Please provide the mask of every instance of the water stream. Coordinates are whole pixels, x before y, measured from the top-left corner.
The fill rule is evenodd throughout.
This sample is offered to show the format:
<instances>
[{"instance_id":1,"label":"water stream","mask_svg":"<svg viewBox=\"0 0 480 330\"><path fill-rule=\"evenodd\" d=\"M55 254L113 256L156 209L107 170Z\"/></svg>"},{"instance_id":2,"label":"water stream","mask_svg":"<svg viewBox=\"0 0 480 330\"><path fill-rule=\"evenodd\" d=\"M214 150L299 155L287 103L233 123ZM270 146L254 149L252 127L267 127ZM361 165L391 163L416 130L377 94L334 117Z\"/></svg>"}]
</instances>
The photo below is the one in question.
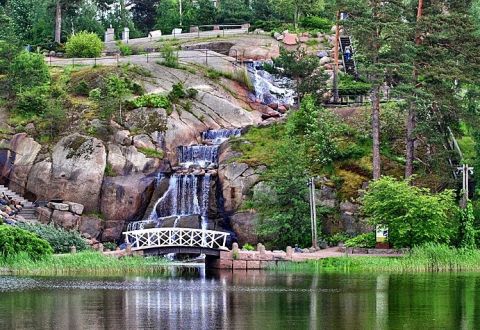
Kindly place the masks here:
<instances>
[{"instance_id":1,"label":"water stream","mask_svg":"<svg viewBox=\"0 0 480 330\"><path fill-rule=\"evenodd\" d=\"M264 62L258 61L254 61L247 63L247 70L255 90L255 99L263 104L269 105L270 104L274 104L293 105L295 101L295 95L294 82L287 77L277 74L271 74L264 69L263 66Z\"/></svg>"},{"instance_id":2,"label":"water stream","mask_svg":"<svg viewBox=\"0 0 480 330\"><path fill-rule=\"evenodd\" d=\"M152 211L144 221L134 222L130 223L127 230L134 230L143 229L147 223L156 227L161 227L166 219L176 218L173 223L173 227L177 227L186 217L199 216L201 220L200 224L200 228L204 230L208 229L208 220L210 195L212 180L216 180L216 173L206 169L215 168L218 164L218 152L220 144L224 142L231 137L238 136L242 133L240 129L221 129L219 130L209 130L201 134L205 144L200 145L184 146L178 147L178 162L180 166L169 178L169 186L165 193L156 202ZM202 168L201 174L194 172L187 172L192 165L195 169ZM164 176L161 175L157 177L157 184Z\"/></svg>"}]
</instances>

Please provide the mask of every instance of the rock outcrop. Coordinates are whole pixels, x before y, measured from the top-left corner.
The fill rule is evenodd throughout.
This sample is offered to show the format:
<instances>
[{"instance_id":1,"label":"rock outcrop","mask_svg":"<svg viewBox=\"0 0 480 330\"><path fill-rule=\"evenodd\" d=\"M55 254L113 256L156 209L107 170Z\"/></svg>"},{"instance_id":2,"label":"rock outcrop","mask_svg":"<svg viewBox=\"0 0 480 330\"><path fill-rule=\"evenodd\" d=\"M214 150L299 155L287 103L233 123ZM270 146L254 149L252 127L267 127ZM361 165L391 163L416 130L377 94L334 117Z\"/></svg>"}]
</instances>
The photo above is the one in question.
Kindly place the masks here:
<instances>
[{"instance_id":1,"label":"rock outcrop","mask_svg":"<svg viewBox=\"0 0 480 330\"><path fill-rule=\"evenodd\" d=\"M154 177L150 177L140 174L135 175L114 177L109 177L105 178L102 188L101 206L100 209L105 219L105 225L102 237L104 241L114 240L119 238L126 222L140 219L143 215L152 196L154 188Z\"/></svg>"},{"instance_id":2,"label":"rock outcrop","mask_svg":"<svg viewBox=\"0 0 480 330\"><path fill-rule=\"evenodd\" d=\"M46 200L55 199L67 200L84 205L86 211L98 211L99 207L100 195L101 188L106 165L107 152L104 144L96 138L83 136L79 134L74 134L66 137L56 144L52 151L51 161L45 160L33 165L28 177L27 189L35 194L37 198Z\"/></svg>"}]
</instances>

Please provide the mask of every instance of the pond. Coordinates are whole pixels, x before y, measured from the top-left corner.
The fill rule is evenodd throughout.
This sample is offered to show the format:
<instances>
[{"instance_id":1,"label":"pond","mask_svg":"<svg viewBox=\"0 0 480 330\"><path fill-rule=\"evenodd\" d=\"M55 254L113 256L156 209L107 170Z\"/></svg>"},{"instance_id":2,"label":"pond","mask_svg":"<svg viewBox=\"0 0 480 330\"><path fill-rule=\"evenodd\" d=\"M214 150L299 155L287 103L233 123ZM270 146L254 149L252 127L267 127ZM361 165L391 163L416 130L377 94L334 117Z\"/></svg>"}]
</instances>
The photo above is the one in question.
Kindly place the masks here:
<instances>
[{"instance_id":1,"label":"pond","mask_svg":"<svg viewBox=\"0 0 480 330\"><path fill-rule=\"evenodd\" d=\"M0 276L0 329L227 329L453 329L473 329L480 324L480 288L480 274L449 273L439 274L338 274L327 273L319 275L265 272L207 272L202 268L189 274L149 277L102 278L42 277L20 277Z\"/></svg>"}]
</instances>

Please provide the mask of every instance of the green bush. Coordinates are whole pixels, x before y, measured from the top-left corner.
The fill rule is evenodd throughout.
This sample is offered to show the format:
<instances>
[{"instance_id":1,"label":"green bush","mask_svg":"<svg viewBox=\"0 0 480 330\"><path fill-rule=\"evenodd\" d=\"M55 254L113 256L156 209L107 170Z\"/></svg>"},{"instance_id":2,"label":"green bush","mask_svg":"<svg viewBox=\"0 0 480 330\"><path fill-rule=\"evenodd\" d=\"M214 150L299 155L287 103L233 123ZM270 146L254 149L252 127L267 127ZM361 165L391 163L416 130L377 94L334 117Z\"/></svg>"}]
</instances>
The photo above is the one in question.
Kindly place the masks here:
<instances>
[{"instance_id":1,"label":"green bush","mask_svg":"<svg viewBox=\"0 0 480 330\"><path fill-rule=\"evenodd\" d=\"M345 241L345 246L348 247L369 248L374 248L376 244L376 240L375 233L371 232L369 233L365 233L349 239Z\"/></svg>"},{"instance_id":2,"label":"green bush","mask_svg":"<svg viewBox=\"0 0 480 330\"><path fill-rule=\"evenodd\" d=\"M318 30L322 32L328 32L330 31L333 24L331 21L325 18L314 16L308 16L310 17L305 17L301 19L300 24L301 27L308 29L313 29Z\"/></svg>"},{"instance_id":3,"label":"green bush","mask_svg":"<svg viewBox=\"0 0 480 330\"><path fill-rule=\"evenodd\" d=\"M41 86L36 86L18 93L17 95L16 106L17 109L20 113L29 115L38 114L43 114L49 107L49 87L45 85Z\"/></svg>"},{"instance_id":4,"label":"green bush","mask_svg":"<svg viewBox=\"0 0 480 330\"><path fill-rule=\"evenodd\" d=\"M30 258L34 260L38 260L47 255L52 254L53 250L49 243L45 240L38 237L34 234L25 230L12 226L2 225L0 228L0 254L4 257L11 257L23 252L27 253Z\"/></svg>"},{"instance_id":5,"label":"green bush","mask_svg":"<svg viewBox=\"0 0 480 330\"><path fill-rule=\"evenodd\" d=\"M331 246L337 246L340 242L344 242L351 238L348 234L341 232L339 233L337 233L331 236L326 238L327 243Z\"/></svg>"},{"instance_id":6,"label":"green bush","mask_svg":"<svg viewBox=\"0 0 480 330\"><path fill-rule=\"evenodd\" d=\"M66 53L68 57L75 57L86 58L99 57L103 49L103 44L99 37L95 33L91 33L83 31L69 37L65 47L66 49Z\"/></svg>"},{"instance_id":7,"label":"green bush","mask_svg":"<svg viewBox=\"0 0 480 330\"><path fill-rule=\"evenodd\" d=\"M179 83L173 85L171 90L168 95L169 100L174 103L178 101L179 99L184 98L187 96L183 83L179 82Z\"/></svg>"},{"instance_id":8,"label":"green bush","mask_svg":"<svg viewBox=\"0 0 480 330\"><path fill-rule=\"evenodd\" d=\"M145 94L131 101L131 106L134 108L146 107L151 108L167 108L171 106L169 99L165 96L157 94Z\"/></svg>"},{"instance_id":9,"label":"green bush","mask_svg":"<svg viewBox=\"0 0 480 330\"><path fill-rule=\"evenodd\" d=\"M116 43L119 48L120 54L123 56L129 56L133 54L133 52L132 48L128 45L125 44L120 41L119 41Z\"/></svg>"},{"instance_id":10,"label":"green bush","mask_svg":"<svg viewBox=\"0 0 480 330\"><path fill-rule=\"evenodd\" d=\"M10 43L3 40L0 40L0 74L4 74L9 72L8 71L9 67L12 61L18 53L18 47L15 46Z\"/></svg>"},{"instance_id":11,"label":"green bush","mask_svg":"<svg viewBox=\"0 0 480 330\"><path fill-rule=\"evenodd\" d=\"M368 94L371 89L371 84L360 80L355 80L355 78L350 75L341 75L338 86L339 94L342 95L364 95Z\"/></svg>"},{"instance_id":12,"label":"green bush","mask_svg":"<svg viewBox=\"0 0 480 330\"><path fill-rule=\"evenodd\" d=\"M42 86L50 82L50 75L48 67L44 60L44 55L23 51L14 58L10 66L8 74L8 79L12 85L14 92L20 92L26 89L38 86Z\"/></svg>"},{"instance_id":13,"label":"green bush","mask_svg":"<svg viewBox=\"0 0 480 330\"><path fill-rule=\"evenodd\" d=\"M55 253L66 253L70 252L71 246L76 246L77 251L87 250L87 245L85 241L78 232L74 231L68 231L60 228L56 228L50 225L18 223L16 226L27 231L34 233L44 240L48 242L53 249Z\"/></svg>"},{"instance_id":14,"label":"green bush","mask_svg":"<svg viewBox=\"0 0 480 330\"><path fill-rule=\"evenodd\" d=\"M178 68L179 66L178 56L175 53L174 49L172 45L167 43L168 44L165 44L161 50L161 55L162 53L163 60L161 64L171 68Z\"/></svg>"},{"instance_id":15,"label":"green bush","mask_svg":"<svg viewBox=\"0 0 480 330\"><path fill-rule=\"evenodd\" d=\"M245 243L242 248L242 250L249 251L253 251L255 250L254 246L250 245L252 244L246 243Z\"/></svg>"},{"instance_id":16,"label":"green bush","mask_svg":"<svg viewBox=\"0 0 480 330\"><path fill-rule=\"evenodd\" d=\"M387 225L389 232L389 242L396 248L411 247L421 245L425 243L450 243L457 238L459 227L459 210L455 200L455 193L451 190L446 190L440 193L431 193L428 189L412 186L409 181L402 181L389 177L383 177L372 182L362 200L363 204L363 210L372 225Z\"/></svg>"}]
</instances>

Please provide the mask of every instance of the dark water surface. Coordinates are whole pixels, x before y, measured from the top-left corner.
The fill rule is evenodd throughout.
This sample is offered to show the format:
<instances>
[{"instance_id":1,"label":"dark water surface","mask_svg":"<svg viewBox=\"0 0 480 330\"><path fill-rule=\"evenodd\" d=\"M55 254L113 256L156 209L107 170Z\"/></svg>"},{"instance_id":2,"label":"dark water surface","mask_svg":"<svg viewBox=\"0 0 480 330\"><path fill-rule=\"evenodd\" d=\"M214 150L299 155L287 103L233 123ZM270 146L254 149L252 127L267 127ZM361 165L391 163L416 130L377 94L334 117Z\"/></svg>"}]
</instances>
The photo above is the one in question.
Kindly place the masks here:
<instances>
[{"instance_id":1,"label":"dark water surface","mask_svg":"<svg viewBox=\"0 0 480 330\"><path fill-rule=\"evenodd\" d=\"M189 275L156 277L99 278L0 277L0 329L221 329L480 329L480 274L411 274L407 275L369 274L329 274L315 275L262 272L235 273L225 272L207 274L203 271Z\"/></svg>"}]
</instances>

